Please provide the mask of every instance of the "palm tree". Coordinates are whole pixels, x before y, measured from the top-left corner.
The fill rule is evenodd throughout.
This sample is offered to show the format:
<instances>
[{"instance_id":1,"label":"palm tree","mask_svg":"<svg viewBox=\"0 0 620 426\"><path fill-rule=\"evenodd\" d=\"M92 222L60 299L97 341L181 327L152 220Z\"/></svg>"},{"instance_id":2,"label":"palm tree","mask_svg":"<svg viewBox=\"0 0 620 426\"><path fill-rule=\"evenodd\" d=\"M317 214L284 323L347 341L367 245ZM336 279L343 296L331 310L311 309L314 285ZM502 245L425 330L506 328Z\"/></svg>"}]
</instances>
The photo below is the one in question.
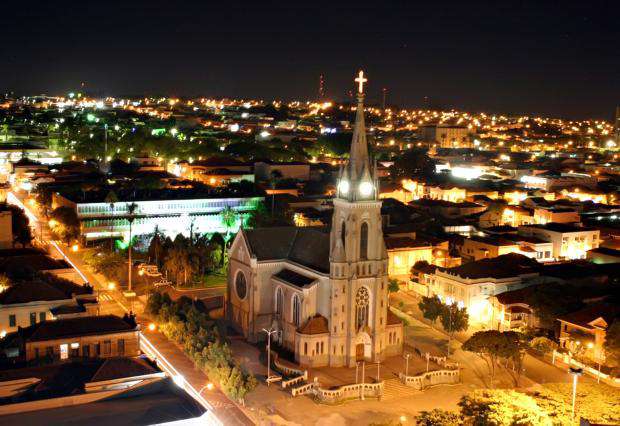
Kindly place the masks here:
<instances>
[{"instance_id":1,"label":"palm tree","mask_svg":"<svg viewBox=\"0 0 620 426\"><path fill-rule=\"evenodd\" d=\"M224 243L222 247L222 262L224 262L226 247L228 242L230 238L230 230L236 223L239 215L238 212L233 209L229 206L226 206L220 213L221 222L224 226L226 230L226 233L224 237Z\"/></svg>"},{"instance_id":2,"label":"palm tree","mask_svg":"<svg viewBox=\"0 0 620 426\"><path fill-rule=\"evenodd\" d=\"M104 201L109 204L110 208L112 211L111 227L110 250L112 253L113 249L113 245L114 239L113 235L114 229L114 213L115 203L119 201L117 196L113 190L111 190L107 195Z\"/></svg>"},{"instance_id":3,"label":"palm tree","mask_svg":"<svg viewBox=\"0 0 620 426\"><path fill-rule=\"evenodd\" d=\"M129 227L128 255L128 291L131 292L132 290L132 225L135 218L135 213L137 209L138 205L135 203L127 204L127 208Z\"/></svg>"}]
</instances>

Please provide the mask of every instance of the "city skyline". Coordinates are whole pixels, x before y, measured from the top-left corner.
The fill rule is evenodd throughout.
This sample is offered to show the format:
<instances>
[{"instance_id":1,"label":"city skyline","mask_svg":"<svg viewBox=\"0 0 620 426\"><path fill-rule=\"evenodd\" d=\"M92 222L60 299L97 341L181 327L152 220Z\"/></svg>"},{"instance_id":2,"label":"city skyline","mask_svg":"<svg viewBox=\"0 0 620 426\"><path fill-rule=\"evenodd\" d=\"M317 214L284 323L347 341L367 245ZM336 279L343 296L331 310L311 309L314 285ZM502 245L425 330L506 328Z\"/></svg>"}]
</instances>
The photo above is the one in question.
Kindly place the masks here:
<instances>
[{"instance_id":1,"label":"city skyline","mask_svg":"<svg viewBox=\"0 0 620 426\"><path fill-rule=\"evenodd\" d=\"M187 3L175 8L158 8L156 3L133 2L129 5L102 7L65 2L53 5L42 5L26 10L20 5L10 5L12 18L5 27L7 65L0 71L3 91L58 94L80 89L107 96L162 94L172 96L196 96L275 99L317 99L320 75L324 75L326 98L337 101L349 100L351 71L364 68L375 81L367 96L367 103L381 105L383 88L387 89L387 104L411 108L455 109L510 114L535 114L572 119L598 118L611 120L620 92L615 70L619 69L618 30L613 24L615 5L601 2L599 8L568 1L561 10L548 5L510 3L495 9L475 4L405 7L401 5L376 5L365 2L335 8L320 4L310 7L284 6L275 1L260 7L208 7Z\"/></svg>"}]
</instances>

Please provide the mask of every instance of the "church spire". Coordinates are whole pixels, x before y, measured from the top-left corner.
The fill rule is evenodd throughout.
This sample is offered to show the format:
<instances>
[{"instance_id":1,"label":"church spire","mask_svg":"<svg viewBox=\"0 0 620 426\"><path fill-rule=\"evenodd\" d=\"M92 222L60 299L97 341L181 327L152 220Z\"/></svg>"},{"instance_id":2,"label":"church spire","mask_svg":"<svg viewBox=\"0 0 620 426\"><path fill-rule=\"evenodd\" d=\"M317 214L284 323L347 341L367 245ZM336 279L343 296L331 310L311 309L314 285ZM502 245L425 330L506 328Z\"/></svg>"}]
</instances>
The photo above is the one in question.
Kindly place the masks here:
<instances>
[{"instance_id":1,"label":"church spire","mask_svg":"<svg viewBox=\"0 0 620 426\"><path fill-rule=\"evenodd\" d=\"M356 113L356 119L352 139L349 159L340 177L337 189L337 197L353 201L359 201L376 199L377 195L374 179L375 171L371 169L369 158L364 119L364 83L368 81L364 76L363 71L359 71L358 77L354 80L358 83L358 101Z\"/></svg>"},{"instance_id":2,"label":"church spire","mask_svg":"<svg viewBox=\"0 0 620 426\"><path fill-rule=\"evenodd\" d=\"M363 71L359 71L358 77L355 80L358 84L356 117L350 151L349 164L350 179L361 179L365 170L369 170L369 163L364 114L364 85L368 80L364 76Z\"/></svg>"}]
</instances>

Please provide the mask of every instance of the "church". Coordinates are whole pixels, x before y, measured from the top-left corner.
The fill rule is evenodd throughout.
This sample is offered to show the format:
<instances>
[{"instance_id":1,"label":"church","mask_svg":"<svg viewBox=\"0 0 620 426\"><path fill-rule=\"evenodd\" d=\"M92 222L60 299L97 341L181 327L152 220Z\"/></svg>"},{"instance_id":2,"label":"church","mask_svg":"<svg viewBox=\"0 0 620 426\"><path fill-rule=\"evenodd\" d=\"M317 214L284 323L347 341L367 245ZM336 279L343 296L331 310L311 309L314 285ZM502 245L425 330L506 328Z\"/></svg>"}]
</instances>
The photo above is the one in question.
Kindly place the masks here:
<instances>
[{"instance_id":1,"label":"church","mask_svg":"<svg viewBox=\"0 0 620 426\"><path fill-rule=\"evenodd\" d=\"M229 250L227 302L227 318L232 326L250 342L265 341L267 336L264 330L272 329L277 331L271 338L295 354L296 361L303 366L354 367L358 361L379 362L389 356L401 354L403 343L403 324L388 308L388 258L382 230L381 203L378 194L376 170L369 158L364 119L364 84L367 80L361 70L356 80L358 84L356 118L348 162L340 172L334 204L331 228L305 227L281 227L247 230L243 229L238 232Z\"/></svg>"}]
</instances>

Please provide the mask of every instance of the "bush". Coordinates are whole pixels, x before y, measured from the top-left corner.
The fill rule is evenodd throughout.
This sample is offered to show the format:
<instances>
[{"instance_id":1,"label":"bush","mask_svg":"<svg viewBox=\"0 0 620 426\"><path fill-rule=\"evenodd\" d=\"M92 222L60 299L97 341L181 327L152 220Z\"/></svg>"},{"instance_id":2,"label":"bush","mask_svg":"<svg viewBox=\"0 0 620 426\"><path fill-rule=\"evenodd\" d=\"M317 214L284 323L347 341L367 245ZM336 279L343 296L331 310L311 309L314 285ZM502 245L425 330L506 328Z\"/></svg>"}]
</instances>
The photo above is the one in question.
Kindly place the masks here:
<instances>
[{"instance_id":1,"label":"bush","mask_svg":"<svg viewBox=\"0 0 620 426\"><path fill-rule=\"evenodd\" d=\"M531 349L543 354L547 354L558 348L557 343L546 337L541 336L533 338L530 342Z\"/></svg>"},{"instance_id":2,"label":"bush","mask_svg":"<svg viewBox=\"0 0 620 426\"><path fill-rule=\"evenodd\" d=\"M416 418L416 424L419 426L460 426L463 422L462 418L459 414L452 412L438 409L434 409L430 411L422 411Z\"/></svg>"}]
</instances>

